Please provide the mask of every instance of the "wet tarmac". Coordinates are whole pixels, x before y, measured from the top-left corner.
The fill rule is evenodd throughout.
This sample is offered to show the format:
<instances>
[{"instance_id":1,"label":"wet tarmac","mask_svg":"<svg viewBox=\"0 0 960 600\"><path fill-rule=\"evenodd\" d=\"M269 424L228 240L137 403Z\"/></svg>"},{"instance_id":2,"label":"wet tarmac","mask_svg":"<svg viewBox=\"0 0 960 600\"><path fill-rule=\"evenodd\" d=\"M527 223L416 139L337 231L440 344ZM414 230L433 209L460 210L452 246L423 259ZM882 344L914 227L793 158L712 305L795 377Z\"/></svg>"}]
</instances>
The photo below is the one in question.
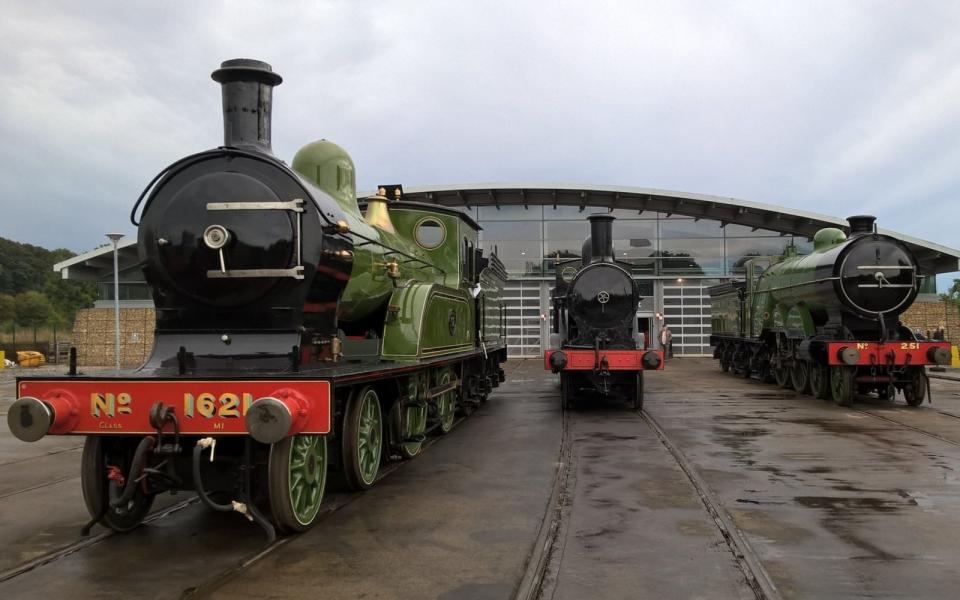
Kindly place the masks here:
<instances>
[{"instance_id":1,"label":"wet tarmac","mask_svg":"<svg viewBox=\"0 0 960 600\"><path fill-rule=\"evenodd\" d=\"M86 514L79 491L80 438L51 437L34 444L19 443L0 425L0 598L260 597L407 598L575 598L755 598L742 552L753 555L777 598L953 598L960 575L960 476L960 382L932 379L934 402L918 409L865 397L852 410L723 373L709 359L674 359L662 373L648 374L645 410L680 456L671 453L648 420L620 406L589 406L565 416L561 412L555 377L543 372L540 361L510 362L507 381L479 412L362 495L333 489L327 500L333 510L308 534L285 539L262 557L263 533L234 515L211 514L182 494L159 501L152 522L127 535L107 536L95 527L94 542L75 548ZM0 380L0 416L4 416L14 388ZM704 489L698 489L679 461L683 460ZM47 564L29 563L46 555ZM530 577L534 564L545 567Z\"/></svg>"}]
</instances>

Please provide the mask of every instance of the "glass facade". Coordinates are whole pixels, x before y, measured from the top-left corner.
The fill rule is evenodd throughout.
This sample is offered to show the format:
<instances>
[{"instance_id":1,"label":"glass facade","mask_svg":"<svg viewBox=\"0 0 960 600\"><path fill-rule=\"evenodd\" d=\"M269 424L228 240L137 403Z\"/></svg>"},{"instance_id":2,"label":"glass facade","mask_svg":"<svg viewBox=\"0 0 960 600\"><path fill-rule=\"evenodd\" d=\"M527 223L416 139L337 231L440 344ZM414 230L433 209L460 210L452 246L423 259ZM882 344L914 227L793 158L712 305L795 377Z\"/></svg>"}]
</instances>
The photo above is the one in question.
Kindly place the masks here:
<instances>
[{"instance_id":1,"label":"glass facade","mask_svg":"<svg viewBox=\"0 0 960 600\"><path fill-rule=\"evenodd\" d=\"M712 219L675 216L657 212L616 209L608 212L617 218L613 226L616 259L630 264L634 277L642 281L645 297L637 317L648 320L652 338L664 323L673 333L674 355L709 355L710 320L707 288L732 277L742 276L744 262L752 257L782 254L786 245L795 244L802 255L813 248L808 238L783 235L776 231L725 223ZM496 250L511 277L506 298L508 306L508 341L510 354L514 356L540 356L549 339L549 298L556 260L580 256L583 239L589 234L588 215L609 210L591 206L510 205L462 208L484 228L480 236L482 248Z\"/></svg>"}]
</instances>

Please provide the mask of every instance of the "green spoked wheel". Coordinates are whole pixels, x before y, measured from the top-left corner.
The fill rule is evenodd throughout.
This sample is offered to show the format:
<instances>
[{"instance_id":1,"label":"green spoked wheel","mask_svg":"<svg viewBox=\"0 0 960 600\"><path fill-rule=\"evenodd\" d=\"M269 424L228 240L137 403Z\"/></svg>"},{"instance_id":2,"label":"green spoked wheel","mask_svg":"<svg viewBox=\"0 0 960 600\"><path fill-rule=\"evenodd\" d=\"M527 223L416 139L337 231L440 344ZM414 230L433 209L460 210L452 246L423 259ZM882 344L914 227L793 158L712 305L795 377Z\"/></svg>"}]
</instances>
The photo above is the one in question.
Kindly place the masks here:
<instances>
[{"instance_id":1,"label":"green spoked wheel","mask_svg":"<svg viewBox=\"0 0 960 600\"><path fill-rule=\"evenodd\" d=\"M107 477L108 466L118 466L126 476L131 472L133 452L132 448L125 448L119 443L109 443L99 436L87 436L83 447L81 461L81 484L83 498L90 516L95 518L103 513L101 524L117 532L127 532L138 526L149 512L154 500L155 494L144 494L139 484L130 501L118 507L110 507L109 481Z\"/></svg>"},{"instance_id":2,"label":"green spoked wheel","mask_svg":"<svg viewBox=\"0 0 960 600\"><path fill-rule=\"evenodd\" d=\"M423 437L426 431L427 415L427 411L426 407L418 407L408 406L402 409L406 411L405 420L405 427L403 433L405 440L410 440L413 438L421 438L417 441L405 441L400 445L400 453L402 458L407 459L412 458L417 455L421 451L423 443Z\"/></svg>"},{"instance_id":3,"label":"green spoked wheel","mask_svg":"<svg viewBox=\"0 0 960 600\"><path fill-rule=\"evenodd\" d=\"M447 434L453 427L456 409L456 390L452 390L442 394L436 398L436 402L439 421L439 430L441 434ZM449 384L453 378L452 373L450 369L444 369L437 378L436 385L439 386Z\"/></svg>"},{"instance_id":4,"label":"green spoked wheel","mask_svg":"<svg viewBox=\"0 0 960 600\"><path fill-rule=\"evenodd\" d=\"M379 470L383 448L383 421L379 396L373 386L364 386L350 396L345 413L342 440L342 453L345 478L349 487L357 491L365 490L374 484Z\"/></svg>"},{"instance_id":5,"label":"green spoked wheel","mask_svg":"<svg viewBox=\"0 0 960 600\"><path fill-rule=\"evenodd\" d=\"M830 384L832 396L835 403L840 406L848 406L852 405L855 393L855 375L856 371L855 367L843 366L832 366L830 369Z\"/></svg>"},{"instance_id":6,"label":"green spoked wheel","mask_svg":"<svg viewBox=\"0 0 960 600\"><path fill-rule=\"evenodd\" d=\"M283 530L296 532L305 531L313 525L317 517L323 497L327 475L328 459L326 437L319 435L301 435L287 438L271 446L268 470L268 487L271 511L276 524Z\"/></svg>"}]
</instances>

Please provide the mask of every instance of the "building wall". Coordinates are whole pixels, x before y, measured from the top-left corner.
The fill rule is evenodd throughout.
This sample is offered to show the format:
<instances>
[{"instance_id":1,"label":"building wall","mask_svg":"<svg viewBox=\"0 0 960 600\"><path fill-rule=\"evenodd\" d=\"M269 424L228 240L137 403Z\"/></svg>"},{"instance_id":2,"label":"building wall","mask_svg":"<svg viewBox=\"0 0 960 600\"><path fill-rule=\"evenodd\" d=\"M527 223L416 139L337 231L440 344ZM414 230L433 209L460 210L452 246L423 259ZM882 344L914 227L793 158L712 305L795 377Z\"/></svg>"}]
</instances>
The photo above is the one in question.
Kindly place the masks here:
<instances>
[{"instance_id":1,"label":"building wall","mask_svg":"<svg viewBox=\"0 0 960 600\"><path fill-rule=\"evenodd\" d=\"M73 332L73 342L77 350L79 366L111 366L115 364L115 317L113 308L93 308L82 310L78 313ZM141 308L120 308L121 350L121 365L125 368L137 367L145 361L152 349L155 323L155 310L151 308Z\"/></svg>"},{"instance_id":2,"label":"building wall","mask_svg":"<svg viewBox=\"0 0 960 600\"><path fill-rule=\"evenodd\" d=\"M929 297L919 296L916 302L901 316L901 320L904 324L912 329L919 329L925 336L928 331L933 332L940 324L944 324L947 340L956 345L960 345L960 310L937 297Z\"/></svg>"},{"instance_id":3,"label":"building wall","mask_svg":"<svg viewBox=\"0 0 960 600\"><path fill-rule=\"evenodd\" d=\"M671 328L676 356L708 356L710 328L708 287L731 277L742 277L744 261L750 256L780 255L787 244L793 244L803 253L809 252L811 245L808 239L782 235L776 231L725 224L715 219L682 217L657 212L616 209L611 214L617 218L613 225L614 249L616 258L629 266L634 277L640 282L645 300L638 312L638 319L663 315L663 320L650 325L654 337L663 323ZM481 226L481 246L489 251L495 249L510 275L506 294L508 351L511 356L537 357L549 343L549 300L556 260L580 255L583 238L591 233L587 216L594 213L606 213L608 209L600 207L506 205L502 206L463 207Z\"/></svg>"}]
</instances>

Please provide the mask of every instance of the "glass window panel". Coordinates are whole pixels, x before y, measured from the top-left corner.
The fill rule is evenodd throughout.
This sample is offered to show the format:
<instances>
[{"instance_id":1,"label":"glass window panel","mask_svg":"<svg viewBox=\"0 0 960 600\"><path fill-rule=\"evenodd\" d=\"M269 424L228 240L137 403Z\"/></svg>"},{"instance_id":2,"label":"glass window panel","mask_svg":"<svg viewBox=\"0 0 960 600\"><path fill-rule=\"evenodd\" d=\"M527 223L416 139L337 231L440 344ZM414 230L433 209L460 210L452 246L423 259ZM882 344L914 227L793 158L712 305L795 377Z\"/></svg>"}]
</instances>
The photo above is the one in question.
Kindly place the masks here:
<instances>
[{"instance_id":1,"label":"glass window panel","mask_svg":"<svg viewBox=\"0 0 960 600\"><path fill-rule=\"evenodd\" d=\"M490 248L496 247L498 256L502 260L538 260L542 258L540 241L538 239L531 241L510 241L492 240L487 242L487 247Z\"/></svg>"},{"instance_id":2,"label":"glass window panel","mask_svg":"<svg viewBox=\"0 0 960 600\"><path fill-rule=\"evenodd\" d=\"M613 222L614 234L614 239L644 238L652 240L656 238L657 234L657 228L656 221L650 220L618 220Z\"/></svg>"},{"instance_id":3,"label":"glass window panel","mask_svg":"<svg viewBox=\"0 0 960 600\"><path fill-rule=\"evenodd\" d=\"M660 254L665 257L676 256L695 256L709 258L723 258L724 254L724 249L723 240L719 238L712 238L708 239L671 239L661 240L660 245Z\"/></svg>"},{"instance_id":4,"label":"glass window panel","mask_svg":"<svg viewBox=\"0 0 960 600\"><path fill-rule=\"evenodd\" d=\"M627 258L626 261L631 264L631 272L634 274L653 274L656 269L656 261L652 258Z\"/></svg>"},{"instance_id":5,"label":"glass window panel","mask_svg":"<svg viewBox=\"0 0 960 600\"><path fill-rule=\"evenodd\" d=\"M514 275L524 275L539 276L543 274L543 265L538 261L531 261L515 259L502 260L508 273Z\"/></svg>"},{"instance_id":6,"label":"glass window panel","mask_svg":"<svg viewBox=\"0 0 960 600\"><path fill-rule=\"evenodd\" d=\"M658 222L660 238L688 238L711 237L723 237L723 230L720 226L722 224L718 221L707 219L702 219L698 221L691 219L663 219Z\"/></svg>"},{"instance_id":7,"label":"glass window panel","mask_svg":"<svg viewBox=\"0 0 960 600\"><path fill-rule=\"evenodd\" d=\"M637 280L638 289L640 294L645 297L653 296L654 292L654 280Z\"/></svg>"},{"instance_id":8,"label":"glass window panel","mask_svg":"<svg viewBox=\"0 0 960 600\"><path fill-rule=\"evenodd\" d=\"M580 258L582 247L582 240L552 240L545 242L545 256L549 258Z\"/></svg>"},{"instance_id":9,"label":"glass window panel","mask_svg":"<svg viewBox=\"0 0 960 600\"><path fill-rule=\"evenodd\" d=\"M498 208L495 206L486 206L478 207L478 211L480 223L485 228L483 221L526 220L538 220L542 219L542 207L539 205L529 205L525 207L521 205L505 205Z\"/></svg>"},{"instance_id":10,"label":"glass window panel","mask_svg":"<svg viewBox=\"0 0 960 600\"><path fill-rule=\"evenodd\" d=\"M723 272L723 260L719 258L701 257L667 257L658 259L660 263L660 272L664 274L687 275L718 274Z\"/></svg>"},{"instance_id":11,"label":"glass window panel","mask_svg":"<svg viewBox=\"0 0 960 600\"><path fill-rule=\"evenodd\" d=\"M654 211L639 211L639 209L615 209L610 213L618 219L655 219L662 214Z\"/></svg>"},{"instance_id":12,"label":"glass window panel","mask_svg":"<svg viewBox=\"0 0 960 600\"><path fill-rule=\"evenodd\" d=\"M785 247L789 242L789 238L781 237L771 237L767 238L729 238L725 239L728 272L732 274L741 274L745 272L745 263L752 258L756 257L779 256L783 254Z\"/></svg>"},{"instance_id":13,"label":"glass window panel","mask_svg":"<svg viewBox=\"0 0 960 600\"><path fill-rule=\"evenodd\" d=\"M724 229L726 237L779 237L780 233L776 231L759 228L754 231L754 227L736 224L728 224Z\"/></svg>"},{"instance_id":14,"label":"glass window panel","mask_svg":"<svg viewBox=\"0 0 960 600\"><path fill-rule=\"evenodd\" d=\"M586 217L590 214L597 211L588 207L581 211L579 206L558 206L554 207L546 204L543 208L543 218L546 220L581 220L586 221Z\"/></svg>"},{"instance_id":15,"label":"glass window panel","mask_svg":"<svg viewBox=\"0 0 960 600\"><path fill-rule=\"evenodd\" d=\"M654 257L656 248L646 239L628 239L630 240L615 239L613 244L615 257L620 260L627 260L641 258Z\"/></svg>"},{"instance_id":16,"label":"glass window panel","mask_svg":"<svg viewBox=\"0 0 960 600\"><path fill-rule=\"evenodd\" d=\"M803 237L793 237L794 243L798 250L798 253L802 255L809 254L813 251L813 241Z\"/></svg>"},{"instance_id":17,"label":"glass window panel","mask_svg":"<svg viewBox=\"0 0 960 600\"><path fill-rule=\"evenodd\" d=\"M481 233L484 240L514 241L535 241L540 239L541 235L541 223L536 221L490 221L485 224Z\"/></svg>"},{"instance_id":18,"label":"glass window panel","mask_svg":"<svg viewBox=\"0 0 960 600\"><path fill-rule=\"evenodd\" d=\"M545 221L545 238L549 240L573 240L577 239L582 240L590 234L590 224L585 219L581 220L559 221Z\"/></svg>"}]
</instances>

